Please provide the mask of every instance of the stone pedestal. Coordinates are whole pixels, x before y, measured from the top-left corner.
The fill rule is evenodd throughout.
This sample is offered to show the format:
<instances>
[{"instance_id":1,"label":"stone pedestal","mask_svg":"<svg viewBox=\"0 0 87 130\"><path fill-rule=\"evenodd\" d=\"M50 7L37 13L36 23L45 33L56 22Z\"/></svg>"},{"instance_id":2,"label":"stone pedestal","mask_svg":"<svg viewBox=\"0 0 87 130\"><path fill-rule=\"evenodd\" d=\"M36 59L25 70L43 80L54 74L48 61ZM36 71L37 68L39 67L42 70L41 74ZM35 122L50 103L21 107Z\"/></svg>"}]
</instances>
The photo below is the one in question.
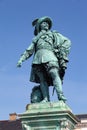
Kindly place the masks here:
<instances>
[{"instance_id":1,"label":"stone pedestal","mask_svg":"<svg viewBox=\"0 0 87 130\"><path fill-rule=\"evenodd\" d=\"M58 101L60 102L54 102L42 103L38 103L27 105L27 109L24 113L19 115L20 118L22 123L23 130L73 130L75 126L78 122L78 119L73 115L71 109L62 101Z\"/></svg>"}]
</instances>

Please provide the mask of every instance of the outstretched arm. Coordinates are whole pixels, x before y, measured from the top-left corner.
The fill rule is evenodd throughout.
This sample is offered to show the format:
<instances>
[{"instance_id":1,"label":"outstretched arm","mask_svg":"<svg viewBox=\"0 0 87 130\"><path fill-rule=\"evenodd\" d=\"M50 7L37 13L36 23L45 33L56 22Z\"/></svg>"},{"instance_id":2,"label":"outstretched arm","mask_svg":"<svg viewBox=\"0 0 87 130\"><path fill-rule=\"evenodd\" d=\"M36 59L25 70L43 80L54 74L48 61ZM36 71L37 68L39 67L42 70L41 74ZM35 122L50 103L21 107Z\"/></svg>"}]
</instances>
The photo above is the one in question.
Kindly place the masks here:
<instances>
[{"instance_id":1,"label":"outstretched arm","mask_svg":"<svg viewBox=\"0 0 87 130\"><path fill-rule=\"evenodd\" d=\"M22 63L23 62L29 58L33 53L34 51L34 43L32 42L31 44L24 52L21 56L17 64L17 67L21 67Z\"/></svg>"}]
</instances>

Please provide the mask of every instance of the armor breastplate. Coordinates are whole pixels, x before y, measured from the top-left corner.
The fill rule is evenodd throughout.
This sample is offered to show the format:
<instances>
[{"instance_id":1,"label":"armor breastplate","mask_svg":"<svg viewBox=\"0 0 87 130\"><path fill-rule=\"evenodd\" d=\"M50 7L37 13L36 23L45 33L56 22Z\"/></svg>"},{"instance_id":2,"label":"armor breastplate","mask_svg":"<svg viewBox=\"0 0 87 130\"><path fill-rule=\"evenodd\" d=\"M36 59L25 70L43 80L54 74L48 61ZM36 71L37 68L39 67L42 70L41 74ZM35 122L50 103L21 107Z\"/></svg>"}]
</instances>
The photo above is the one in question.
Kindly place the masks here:
<instances>
[{"instance_id":1,"label":"armor breastplate","mask_svg":"<svg viewBox=\"0 0 87 130\"><path fill-rule=\"evenodd\" d=\"M40 49L44 49L53 50L53 37L52 32L48 32L40 36L38 40L37 39L36 47L36 51Z\"/></svg>"}]
</instances>

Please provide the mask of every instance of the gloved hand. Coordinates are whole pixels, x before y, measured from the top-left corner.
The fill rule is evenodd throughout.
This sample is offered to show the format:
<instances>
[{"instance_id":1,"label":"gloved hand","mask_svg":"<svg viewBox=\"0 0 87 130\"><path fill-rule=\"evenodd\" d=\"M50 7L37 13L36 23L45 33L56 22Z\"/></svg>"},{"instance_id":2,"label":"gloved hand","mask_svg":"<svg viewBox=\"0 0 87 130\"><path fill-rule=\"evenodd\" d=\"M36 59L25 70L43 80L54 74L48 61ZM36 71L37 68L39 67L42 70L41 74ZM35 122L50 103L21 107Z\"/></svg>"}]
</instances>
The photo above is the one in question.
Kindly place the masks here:
<instances>
[{"instance_id":1,"label":"gloved hand","mask_svg":"<svg viewBox=\"0 0 87 130\"><path fill-rule=\"evenodd\" d=\"M22 65L22 61L19 60L17 64L17 67L21 67Z\"/></svg>"}]
</instances>

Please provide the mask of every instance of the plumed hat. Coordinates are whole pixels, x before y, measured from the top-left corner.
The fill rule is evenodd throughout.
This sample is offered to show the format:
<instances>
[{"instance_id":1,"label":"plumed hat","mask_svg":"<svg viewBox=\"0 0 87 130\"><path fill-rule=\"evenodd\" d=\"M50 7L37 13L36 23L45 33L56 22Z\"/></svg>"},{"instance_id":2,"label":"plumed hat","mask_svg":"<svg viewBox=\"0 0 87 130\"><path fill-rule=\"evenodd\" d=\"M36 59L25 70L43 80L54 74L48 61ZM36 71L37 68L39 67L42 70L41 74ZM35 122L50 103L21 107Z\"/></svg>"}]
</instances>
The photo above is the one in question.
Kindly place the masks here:
<instances>
[{"instance_id":1,"label":"plumed hat","mask_svg":"<svg viewBox=\"0 0 87 130\"><path fill-rule=\"evenodd\" d=\"M52 26L52 22L51 18L50 18L46 16L38 19L35 19L32 23L33 26L35 26L34 35L37 35L40 31L40 24L43 22L47 22L49 24L49 28L50 30Z\"/></svg>"}]
</instances>

